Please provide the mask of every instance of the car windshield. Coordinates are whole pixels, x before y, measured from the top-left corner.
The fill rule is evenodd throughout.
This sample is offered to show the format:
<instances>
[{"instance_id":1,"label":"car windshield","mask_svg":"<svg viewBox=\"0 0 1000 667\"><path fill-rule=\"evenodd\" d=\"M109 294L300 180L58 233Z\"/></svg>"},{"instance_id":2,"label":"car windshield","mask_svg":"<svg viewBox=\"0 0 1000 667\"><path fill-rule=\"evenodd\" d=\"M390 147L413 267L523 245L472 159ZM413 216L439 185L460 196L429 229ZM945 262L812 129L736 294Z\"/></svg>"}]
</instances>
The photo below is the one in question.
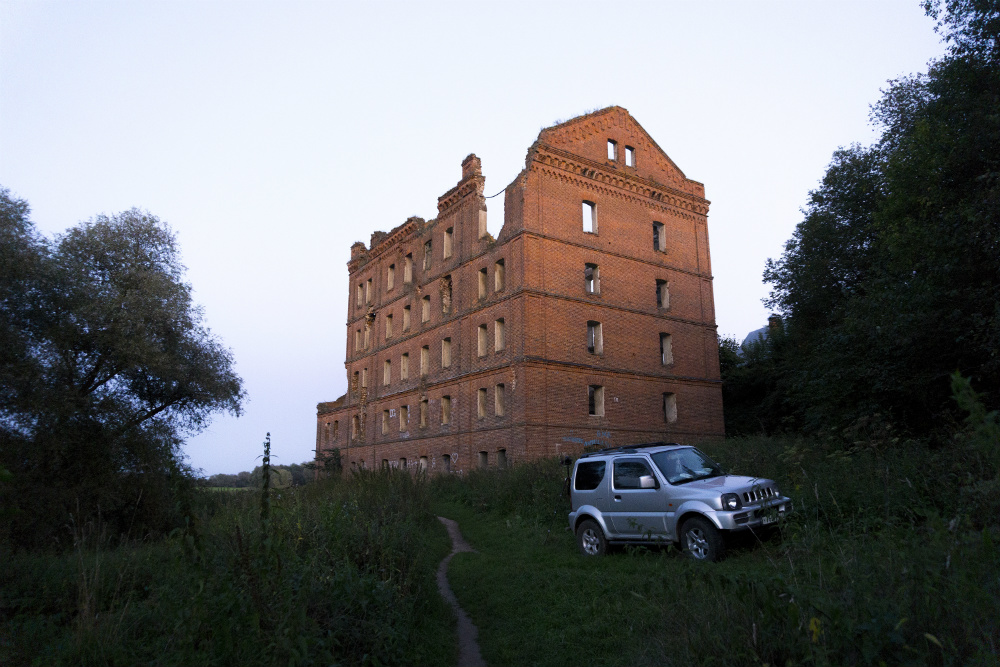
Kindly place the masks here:
<instances>
[{"instance_id":1,"label":"car windshield","mask_svg":"<svg viewBox=\"0 0 1000 667\"><path fill-rule=\"evenodd\" d=\"M651 454L652 459L670 484L679 484L724 475L720 466L706 455L694 448L684 448Z\"/></svg>"}]
</instances>

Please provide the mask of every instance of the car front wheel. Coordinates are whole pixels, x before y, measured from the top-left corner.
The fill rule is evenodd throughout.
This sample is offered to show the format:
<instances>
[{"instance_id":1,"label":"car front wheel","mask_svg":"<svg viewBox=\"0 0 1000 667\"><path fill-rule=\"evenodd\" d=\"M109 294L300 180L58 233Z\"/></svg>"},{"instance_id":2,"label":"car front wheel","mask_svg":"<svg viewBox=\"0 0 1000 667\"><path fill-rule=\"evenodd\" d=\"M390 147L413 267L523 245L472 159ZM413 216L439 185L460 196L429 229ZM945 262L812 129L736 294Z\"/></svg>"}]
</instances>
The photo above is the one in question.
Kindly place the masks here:
<instances>
[{"instance_id":1,"label":"car front wheel","mask_svg":"<svg viewBox=\"0 0 1000 667\"><path fill-rule=\"evenodd\" d=\"M599 524L592 520L585 520L579 524L576 535L579 548L584 555L593 556L597 556L604 555L607 550L607 541Z\"/></svg>"},{"instance_id":2,"label":"car front wheel","mask_svg":"<svg viewBox=\"0 0 1000 667\"><path fill-rule=\"evenodd\" d=\"M681 546L684 552L696 560L716 561L722 558L725 546L722 535L719 530L706 519L699 517L694 517L684 522L681 533Z\"/></svg>"}]
</instances>

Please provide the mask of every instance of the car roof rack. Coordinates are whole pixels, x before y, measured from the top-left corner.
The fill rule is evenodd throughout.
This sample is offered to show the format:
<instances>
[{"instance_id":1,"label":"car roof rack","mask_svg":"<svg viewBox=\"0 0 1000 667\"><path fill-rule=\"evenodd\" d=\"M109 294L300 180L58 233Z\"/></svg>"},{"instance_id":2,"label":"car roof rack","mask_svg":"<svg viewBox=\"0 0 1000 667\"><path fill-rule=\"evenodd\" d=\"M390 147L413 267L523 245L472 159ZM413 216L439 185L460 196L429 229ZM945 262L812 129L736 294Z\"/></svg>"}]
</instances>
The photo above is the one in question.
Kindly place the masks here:
<instances>
[{"instance_id":1,"label":"car roof rack","mask_svg":"<svg viewBox=\"0 0 1000 667\"><path fill-rule=\"evenodd\" d=\"M666 446L683 446L679 443L673 442L661 442L646 443L607 448L582 454L579 458L587 458L592 456L605 455L613 453L619 453L626 454L637 453L642 449Z\"/></svg>"}]
</instances>

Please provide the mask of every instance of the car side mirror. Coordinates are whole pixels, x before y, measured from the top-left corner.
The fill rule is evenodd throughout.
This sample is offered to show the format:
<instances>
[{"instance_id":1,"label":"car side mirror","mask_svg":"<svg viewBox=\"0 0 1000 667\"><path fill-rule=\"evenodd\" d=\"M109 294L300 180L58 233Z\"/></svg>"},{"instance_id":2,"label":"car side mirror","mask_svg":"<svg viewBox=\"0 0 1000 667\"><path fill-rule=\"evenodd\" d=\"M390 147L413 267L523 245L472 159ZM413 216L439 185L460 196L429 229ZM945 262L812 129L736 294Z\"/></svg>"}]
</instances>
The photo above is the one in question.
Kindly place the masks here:
<instances>
[{"instance_id":1,"label":"car side mirror","mask_svg":"<svg viewBox=\"0 0 1000 667\"><path fill-rule=\"evenodd\" d=\"M654 478L650 475L642 475L639 479L639 484L641 489L649 489L656 488L656 483Z\"/></svg>"}]
</instances>

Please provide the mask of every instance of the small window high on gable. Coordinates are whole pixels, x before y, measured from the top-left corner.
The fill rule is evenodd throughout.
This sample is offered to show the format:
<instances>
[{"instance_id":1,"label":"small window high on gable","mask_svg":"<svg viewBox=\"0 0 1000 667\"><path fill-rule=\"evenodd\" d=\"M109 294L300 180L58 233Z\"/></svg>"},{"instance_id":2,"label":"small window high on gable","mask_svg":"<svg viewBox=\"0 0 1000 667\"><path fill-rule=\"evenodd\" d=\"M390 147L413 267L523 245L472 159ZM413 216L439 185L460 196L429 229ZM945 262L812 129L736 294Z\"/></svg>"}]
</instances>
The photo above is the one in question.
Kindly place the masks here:
<instances>
[{"instance_id":1,"label":"small window high on gable","mask_svg":"<svg viewBox=\"0 0 1000 667\"><path fill-rule=\"evenodd\" d=\"M617 152L617 143L613 140L609 139L607 143L607 159L614 161L618 159Z\"/></svg>"},{"instance_id":2,"label":"small window high on gable","mask_svg":"<svg viewBox=\"0 0 1000 667\"><path fill-rule=\"evenodd\" d=\"M630 146L625 146L625 165L629 167L635 167L635 149Z\"/></svg>"}]
</instances>

